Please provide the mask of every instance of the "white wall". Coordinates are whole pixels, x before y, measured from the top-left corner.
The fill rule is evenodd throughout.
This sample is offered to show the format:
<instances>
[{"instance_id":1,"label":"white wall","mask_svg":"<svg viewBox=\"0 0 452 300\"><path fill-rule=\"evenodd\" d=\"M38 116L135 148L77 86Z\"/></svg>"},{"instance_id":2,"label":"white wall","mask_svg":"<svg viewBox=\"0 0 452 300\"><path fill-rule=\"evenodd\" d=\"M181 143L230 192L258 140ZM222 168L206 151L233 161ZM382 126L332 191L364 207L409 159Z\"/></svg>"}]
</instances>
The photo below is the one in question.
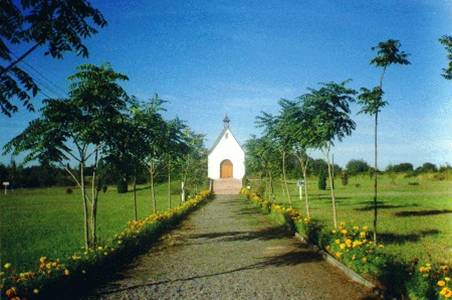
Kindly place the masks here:
<instances>
[{"instance_id":1,"label":"white wall","mask_svg":"<svg viewBox=\"0 0 452 300\"><path fill-rule=\"evenodd\" d=\"M208 177L212 179L220 179L220 165L223 160L228 159L232 162L233 166L233 178L241 180L245 174L245 154L241 147L232 135L231 131L227 129L216 146L208 156Z\"/></svg>"}]
</instances>

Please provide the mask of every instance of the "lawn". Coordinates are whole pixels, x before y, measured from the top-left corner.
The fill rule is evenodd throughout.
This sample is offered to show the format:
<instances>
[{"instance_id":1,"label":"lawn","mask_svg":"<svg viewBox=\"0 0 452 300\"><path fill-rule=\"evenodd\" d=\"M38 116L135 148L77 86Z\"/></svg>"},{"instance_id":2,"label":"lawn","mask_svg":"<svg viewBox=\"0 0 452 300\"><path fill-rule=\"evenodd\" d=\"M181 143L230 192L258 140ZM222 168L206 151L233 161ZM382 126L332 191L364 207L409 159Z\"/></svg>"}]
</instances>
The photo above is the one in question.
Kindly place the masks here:
<instances>
[{"instance_id":1,"label":"lawn","mask_svg":"<svg viewBox=\"0 0 452 300\"><path fill-rule=\"evenodd\" d=\"M428 175L406 178L402 174L396 177L384 176L379 177L379 240L385 243L385 251L406 259L418 258L430 261L452 263L452 177L437 181ZM373 189L373 181L367 176L356 176L350 178L347 186L342 185L340 179L335 180L338 220L362 226L367 225L372 229L373 211L372 203ZM332 228L332 216L330 191L320 191L317 186L317 180L313 178L308 184L310 197L311 217L323 220ZM305 213L304 199L300 201L295 180L291 180L289 185L293 206ZM276 202L287 204L288 200L283 194L280 182L275 184Z\"/></svg>"},{"instance_id":2,"label":"lawn","mask_svg":"<svg viewBox=\"0 0 452 300\"><path fill-rule=\"evenodd\" d=\"M83 224L82 203L78 189L74 189L73 194L65 194L66 187L53 187L38 189L19 189L11 192L6 196L0 194L0 262L3 264L10 261L17 270L27 270L36 268L40 256L55 258L67 257L83 245ZM106 193L100 193L98 208L98 234L100 242L108 240L126 226L127 222L134 218L133 203L133 192L118 194L114 187L109 187ZM138 216L142 218L152 213L149 186L140 186L137 195ZM157 204L158 210L168 209L167 190L167 184L161 184L156 187ZM172 202L174 207L180 203L180 196L178 192L179 182L174 182L172 186Z\"/></svg>"}]
</instances>

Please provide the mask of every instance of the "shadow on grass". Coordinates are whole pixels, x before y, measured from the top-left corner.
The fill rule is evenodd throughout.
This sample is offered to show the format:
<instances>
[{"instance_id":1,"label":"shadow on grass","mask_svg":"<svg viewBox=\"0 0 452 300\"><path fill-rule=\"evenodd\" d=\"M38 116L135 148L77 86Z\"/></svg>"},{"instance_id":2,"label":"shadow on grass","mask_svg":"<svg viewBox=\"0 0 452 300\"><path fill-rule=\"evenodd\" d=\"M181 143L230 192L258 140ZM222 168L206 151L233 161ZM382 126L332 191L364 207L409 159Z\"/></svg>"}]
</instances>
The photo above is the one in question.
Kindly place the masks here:
<instances>
[{"instance_id":1,"label":"shadow on grass","mask_svg":"<svg viewBox=\"0 0 452 300\"><path fill-rule=\"evenodd\" d=\"M440 231L435 229L430 229L432 230L427 230L419 231L419 233L406 234L390 233L382 233L378 235L380 241L386 244L403 244L409 242L416 242L420 240L422 238L426 236L432 235L436 235L440 233Z\"/></svg>"},{"instance_id":2,"label":"shadow on grass","mask_svg":"<svg viewBox=\"0 0 452 300\"><path fill-rule=\"evenodd\" d=\"M398 217L402 217L421 216L429 216L434 215L447 214L452 213L452 210L446 209L442 209L444 210L427 210L409 211L405 211L395 212L394 215Z\"/></svg>"},{"instance_id":3,"label":"shadow on grass","mask_svg":"<svg viewBox=\"0 0 452 300\"><path fill-rule=\"evenodd\" d=\"M228 270L206 274L201 274L193 276L168 280L151 281L140 284L132 285L124 287L119 284L112 284L103 290L98 292L96 295L97 296L133 290L141 287L154 286L177 283L178 282L184 282L206 278L210 278L223 275L232 274L244 271L253 270L261 270L272 267L293 266L308 262L322 261L323 259L319 254L306 248L294 250L282 254L261 258L259 262Z\"/></svg>"},{"instance_id":4,"label":"shadow on grass","mask_svg":"<svg viewBox=\"0 0 452 300\"><path fill-rule=\"evenodd\" d=\"M417 207L418 205L414 203L410 204L399 205L387 204L383 204L385 203L380 201L378 202L377 203L377 208L380 209L393 209L411 207ZM366 202L366 206L353 209L356 211L370 211L374 209L373 203L369 202Z\"/></svg>"},{"instance_id":5,"label":"shadow on grass","mask_svg":"<svg viewBox=\"0 0 452 300\"><path fill-rule=\"evenodd\" d=\"M331 196L330 195L314 194L313 194L311 199L324 200L331 200ZM345 196L337 196L335 197L336 201L347 200L347 199L351 199L351 197Z\"/></svg>"}]
</instances>

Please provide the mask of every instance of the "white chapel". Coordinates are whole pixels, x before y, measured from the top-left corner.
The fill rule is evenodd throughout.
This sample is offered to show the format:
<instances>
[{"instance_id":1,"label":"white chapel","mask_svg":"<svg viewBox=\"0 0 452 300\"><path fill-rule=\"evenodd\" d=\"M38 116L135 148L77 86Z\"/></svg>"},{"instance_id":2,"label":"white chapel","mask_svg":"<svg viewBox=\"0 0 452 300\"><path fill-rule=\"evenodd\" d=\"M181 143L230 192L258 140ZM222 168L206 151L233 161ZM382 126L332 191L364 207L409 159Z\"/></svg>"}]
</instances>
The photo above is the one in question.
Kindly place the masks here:
<instances>
[{"instance_id":1,"label":"white chapel","mask_svg":"<svg viewBox=\"0 0 452 300\"><path fill-rule=\"evenodd\" d=\"M227 193L228 189L235 193L241 186L241 182L245 174L245 152L237 140L232 133L230 127L230 120L226 114L224 121L224 128L215 142L209 151L208 156L208 177L214 181L214 189L215 193Z\"/></svg>"}]
</instances>

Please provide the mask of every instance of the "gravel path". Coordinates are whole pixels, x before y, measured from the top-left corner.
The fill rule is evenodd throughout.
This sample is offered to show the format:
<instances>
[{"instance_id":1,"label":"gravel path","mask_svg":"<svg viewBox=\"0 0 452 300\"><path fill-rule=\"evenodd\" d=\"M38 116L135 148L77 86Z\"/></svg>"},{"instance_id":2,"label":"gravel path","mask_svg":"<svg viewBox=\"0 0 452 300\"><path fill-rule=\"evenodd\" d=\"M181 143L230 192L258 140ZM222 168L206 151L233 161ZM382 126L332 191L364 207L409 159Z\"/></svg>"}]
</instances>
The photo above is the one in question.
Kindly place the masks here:
<instances>
[{"instance_id":1,"label":"gravel path","mask_svg":"<svg viewBox=\"0 0 452 300\"><path fill-rule=\"evenodd\" d=\"M162 237L161 241L146 254L141 256L115 276L113 280L98 288L88 299L371 299L369 290L351 281L337 269L322 260L320 256L294 239L282 228L272 223L254 207L237 196L217 196L217 198L193 213L176 229Z\"/></svg>"}]
</instances>

